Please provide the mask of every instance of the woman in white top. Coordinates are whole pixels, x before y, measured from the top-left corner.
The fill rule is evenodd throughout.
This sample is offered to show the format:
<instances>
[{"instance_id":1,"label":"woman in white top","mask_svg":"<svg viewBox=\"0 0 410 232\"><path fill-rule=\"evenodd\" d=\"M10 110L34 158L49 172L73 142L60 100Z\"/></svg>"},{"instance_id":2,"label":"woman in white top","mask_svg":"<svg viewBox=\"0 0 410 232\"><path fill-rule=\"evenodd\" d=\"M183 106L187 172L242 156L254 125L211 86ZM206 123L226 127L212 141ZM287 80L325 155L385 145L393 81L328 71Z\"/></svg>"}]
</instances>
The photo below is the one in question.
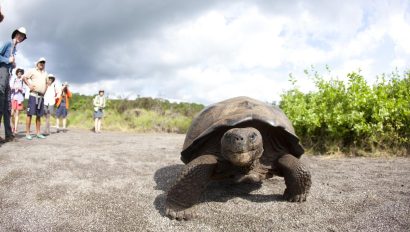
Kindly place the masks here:
<instances>
[{"instance_id":1,"label":"woman in white top","mask_svg":"<svg viewBox=\"0 0 410 232\"><path fill-rule=\"evenodd\" d=\"M23 111L24 91L24 86L22 76L24 74L24 70L20 68L17 68L15 72L16 75L17 76L10 81L11 97L12 109L11 113L12 117L11 118L12 131L15 135L17 133L17 129L19 118L19 113L22 109ZM14 122L13 124L13 120L14 118Z\"/></svg>"}]
</instances>

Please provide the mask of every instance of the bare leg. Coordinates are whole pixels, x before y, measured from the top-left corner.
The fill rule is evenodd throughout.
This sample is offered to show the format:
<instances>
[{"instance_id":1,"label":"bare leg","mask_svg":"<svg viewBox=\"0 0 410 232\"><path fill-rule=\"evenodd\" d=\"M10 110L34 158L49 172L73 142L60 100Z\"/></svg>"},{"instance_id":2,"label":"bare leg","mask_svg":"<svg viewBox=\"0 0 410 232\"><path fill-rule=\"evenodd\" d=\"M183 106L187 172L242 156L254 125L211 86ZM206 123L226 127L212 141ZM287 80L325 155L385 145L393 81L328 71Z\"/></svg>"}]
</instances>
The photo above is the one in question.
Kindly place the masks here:
<instances>
[{"instance_id":1,"label":"bare leg","mask_svg":"<svg viewBox=\"0 0 410 232\"><path fill-rule=\"evenodd\" d=\"M65 130L66 129L66 125L67 119L65 116L62 121L63 121L63 129Z\"/></svg>"},{"instance_id":2,"label":"bare leg","mask_svg":"<svg viewBox=\"0 0 410 232\"><path fill-rule=\"evenodd\" d=\"M95 118L95 122L94 125L95 123L94 128L94 130L97 134L98 130L98 118Z\"/></svg>"},{"instance_id":3,"label":"bare leg","mask_svg":"<svg viewBox=\"0 0 410 232\"><path fill-rule=\"evenodd\" d=\"M50 114L46 114L45 119L46 120L45 125L45 134L50 134Z\"/></svg>"},{"instance_id":4,"label":"bare leg","mask_svg":"<svg viewBox=\"0 0 410 232\"><path fill-rule=\"evenodd\" d=\"M14 134L15 130L15 122L14 124L15 120L15 110L12 109L11 111L10 124L12 127L12 131Z\"/></svg>"},{"instance_id":5,"label":"bare leg","mask_svg":"<svg viewBox=\"0 0 410 232\"><path fill-rule=\"evenodd\" d=\"M30 129L32 116L31 115L27 115L26 122L26 135L30 135Z\"/></svg>"},{"instance_id":6,"label":"bare leg","mask_svg":"<svg viewBox=\"0 0 410 232\"><path fill-rule=\"evenodd\" d=\"M41 117L37 116L36 117L36 134L39 135L40 133L41 121Z\"/></svg>"},{"instance_id":7,"label":"bare leg","mask_svg":"<svg viewBox=\"0 0 410 232\"><path fill-rule=\"evenodd\" d=\"M56 117L56 124L57 134L59 131L59 126L60 122L59 121L59 117Z\"/></svg>"},{"instance_id":8,"label":"bare leg","mask_svg":"<svg viewBox=\"0 0 410 232\"><path fill-rule=\"evenodd\" d=\"M101 130L102 120L100 117L98 120L98 126L97 124L98 128L98 131L100 134Z\"/></svg>"},{"instance_id":9,"label":"bare leg","mask_svg":"<svg viewBox=\"0 0 410 232\"><path fill-rule=\"evenodd\" d=\"M191 207L196 204L203 191L204 191L217 164L217 158L213 155L204 155L195 159L186 165L176 182L170 189L167 194L167 197L165 205L165 214L172 219L182 220L183 219L188 220L196 216Z\"/></svg>"},{"instance_id":10,"label":"bare leg","mask_svg":"<svg viewBox=\"0 0 410 232\"><path fill-rule=\"evenodd\" d=\"M286 154L278 160L278 164L279 168L285 179L286 189L284 193L284 198L289 201L294 202L300 202L305 201L310 189L311 185L311 177L310 173L307 169L301 162L299 159L290 154Z\"/></svg>"},{"instance_id":11,"label":"bare leg","mask_svg":"<svg viewBox=\"0 0 410 232\"><path fill-rule=\"evenodd\" d=\"M15 129L15 133L17 133L18 124L19 120L19 110L16 110L15 112L14 119L15 117L14 121L15 121L14 127Z\"/></svg>"}]
</instances>

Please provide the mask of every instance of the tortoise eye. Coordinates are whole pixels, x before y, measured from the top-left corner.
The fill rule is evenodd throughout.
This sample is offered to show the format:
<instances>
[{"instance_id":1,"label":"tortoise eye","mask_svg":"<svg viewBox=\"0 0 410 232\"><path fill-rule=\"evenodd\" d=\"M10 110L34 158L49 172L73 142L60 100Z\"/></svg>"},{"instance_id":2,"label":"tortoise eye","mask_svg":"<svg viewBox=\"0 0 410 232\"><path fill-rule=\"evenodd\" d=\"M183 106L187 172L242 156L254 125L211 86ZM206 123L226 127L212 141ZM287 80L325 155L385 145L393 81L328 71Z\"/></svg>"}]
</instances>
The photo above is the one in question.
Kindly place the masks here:
<instances>
[{"instance_id":1,"label":"tortoise eye","mask_svg":"<svg viewBox=\"0 0 410 232\"><path fill-rule=\"evenodd\" d=\"M252 141L256 139L257 136L256 133L252 133L250 136L250 138Z\"/></svg>"}]
</instances>

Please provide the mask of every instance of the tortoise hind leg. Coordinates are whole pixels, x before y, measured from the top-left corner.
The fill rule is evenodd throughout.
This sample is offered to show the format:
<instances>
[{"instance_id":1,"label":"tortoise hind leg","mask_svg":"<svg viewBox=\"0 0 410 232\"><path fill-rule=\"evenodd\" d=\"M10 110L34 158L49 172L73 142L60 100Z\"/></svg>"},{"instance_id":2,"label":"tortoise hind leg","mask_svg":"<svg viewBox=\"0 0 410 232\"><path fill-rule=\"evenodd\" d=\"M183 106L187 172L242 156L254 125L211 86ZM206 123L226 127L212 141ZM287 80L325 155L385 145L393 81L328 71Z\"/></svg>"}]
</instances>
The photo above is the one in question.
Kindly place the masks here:
<instances>
[{"instance_id":1,"label":"tortoise hind leg","mask_svg":"<svg viewBox=\"0 0 410 232\"><path fill-rule=\"evenodd\" d=\"M217 165L217 158L212 155L204 155L195 159L186 165L175 183L170 189L167 194L167 198L165 204L165 214L172 219L182 220L183 219L188 220L196 216L191 207L197 202L197 201L209 182L214 170Z\"/></svg>"},{"instance_id":2,"label":"tortoise hind leg","mask_svg":"<svg viewBox=\"0 0 410 232\"><path fill-rule=\"evenodd\" d=\"M278 159L278 166L280 171L283 175L285 179L286 189L283 196L287 200L293 202L300 202L305 201L310 189L311 185L311 174L299 159L289 154L287 154Z\"/></svg>"}]
</instances>

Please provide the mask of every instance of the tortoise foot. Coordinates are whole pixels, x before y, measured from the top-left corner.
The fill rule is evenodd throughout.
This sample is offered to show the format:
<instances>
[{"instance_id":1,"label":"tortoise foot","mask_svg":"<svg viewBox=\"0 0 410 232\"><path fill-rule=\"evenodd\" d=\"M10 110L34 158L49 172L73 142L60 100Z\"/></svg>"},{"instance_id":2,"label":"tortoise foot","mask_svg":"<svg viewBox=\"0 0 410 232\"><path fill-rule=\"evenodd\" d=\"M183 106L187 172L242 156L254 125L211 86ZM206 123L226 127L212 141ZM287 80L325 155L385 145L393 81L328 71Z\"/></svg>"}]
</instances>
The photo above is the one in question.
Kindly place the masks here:
<instances>
[{"instance_id":1,"label":"tortoise foot","mask_svg":"<svg viewBox=\"0 0 410 232\"><path fill-rule=\"evenodd\" d=\"M168 202L165 207L165 215L169 217L169 218L173 220L175 219L179 221L182 220L190 220L196 218L197 216L196 212L194 211L193 207L186 208L173 204L169 204Z\"/></svg>"},{"instance_id":2,"label":"tortoise foot","mask_svg":"<svg viewBox=\"0 0 410 232\"><path fill-rule=\"evenodd\" d=\"M287 189L286 189L283 195L283 198L288 201L291 202L302 202L306 201L307 196L308 194L307 192L303 193L293 193Z\"/></svg>"}]
</instances>

